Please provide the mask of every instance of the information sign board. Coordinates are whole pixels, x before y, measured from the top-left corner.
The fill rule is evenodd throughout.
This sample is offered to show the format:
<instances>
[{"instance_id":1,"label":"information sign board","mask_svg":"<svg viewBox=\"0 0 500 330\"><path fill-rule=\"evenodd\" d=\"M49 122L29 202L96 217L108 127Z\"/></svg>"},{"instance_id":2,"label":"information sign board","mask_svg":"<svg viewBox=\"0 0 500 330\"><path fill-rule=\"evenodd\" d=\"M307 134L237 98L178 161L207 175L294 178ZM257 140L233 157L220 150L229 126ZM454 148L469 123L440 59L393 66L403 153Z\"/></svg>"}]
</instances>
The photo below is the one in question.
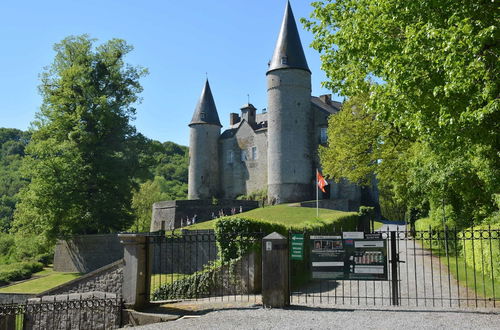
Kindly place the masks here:
<instances>
[{"instance_id":1,"label":"information sign board","mask_svg":"<svg viewBox=\"0 0 500 330\"><path fill-rule=\"evenodd\" d=\"M291 256L291 260L303 260L303 253L304 239L304 235L302 234L292 234L291 241L291 247L290 252Z\"/></svg>"},{"instance_id":2,"label":"information sign board","mask_svg":"<svg viewBox=\"0 0 500 330\"><path fill-rule=\"evenodd\" d=\"M347 232L340 236L316 235L310 237L311 245L311 259L312 279L318 279L359 280L387 280L387 244L381 233L375 233L365 234L361 232Z\"/></svg>"}]
</instances>

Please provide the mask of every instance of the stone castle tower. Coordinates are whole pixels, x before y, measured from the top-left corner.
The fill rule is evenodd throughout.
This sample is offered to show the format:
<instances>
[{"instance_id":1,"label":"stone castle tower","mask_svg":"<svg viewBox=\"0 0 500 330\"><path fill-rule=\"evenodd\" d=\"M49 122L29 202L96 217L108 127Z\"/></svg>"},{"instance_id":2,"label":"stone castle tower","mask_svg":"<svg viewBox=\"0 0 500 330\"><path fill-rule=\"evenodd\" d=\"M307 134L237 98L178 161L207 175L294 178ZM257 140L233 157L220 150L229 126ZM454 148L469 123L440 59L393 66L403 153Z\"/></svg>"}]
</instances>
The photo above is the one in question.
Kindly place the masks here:
<instances>
[{"instance_id":1,"label":"stone castle tower","mask_svg":"<svg viewBox=\"0 0 500 330\"><path fill-rule=\"evenodd\" d=\"M268 193L269 199L278 203L308 200L313 199L313 168L311 151L313 146L310 140L312 136L313 115L310 102L311 96L311 73L308 67L293 14L289 2L288 2L273 56L267 72L268 120Z\"/></svg>"},{"instance_id":2,"label":"stone castle tower","mask_svg":"<svg viewBox=\"0 0 500 330\"><path fill-rule=\"evenodd\" d=\"M268 65L266 76L267 84L267 110L257 114L257 109L251 104L244 104L240 109L240 113L230 113L229 128L220 133L222 128L208 81L206 83L190 124L190 156L188 194L188 199L209 199L213 197L228 199L233 199L239 196L261 191L267 191L268 201L272 203L282 203L312 200L316 197L315 169L321 167L317 153L318 145L326 145L327 137L328 117L339 112L342 104L331 99L331 95L311 96L311 72L307 63L292 10L288 1L272 58ZM322 207L356 212L360 205L378 205L378 195L376 187L361 187L343 180L339 183L329 182L326 193L319 193Z\"/></svg>"},{"instance_id":3,"label":"stone castle tower","mask_svg":"<svg viewBox=\"0 0 500 330\"><path fill-rule=\"evenodd\" d=\"M221 125L209 83L207 79L193 116L189 125L190 129L189 167L188 182L188 199L208 199L219 194L219 160L217 156L219 152L219 141Z\"/></svg>"}]
</instances>

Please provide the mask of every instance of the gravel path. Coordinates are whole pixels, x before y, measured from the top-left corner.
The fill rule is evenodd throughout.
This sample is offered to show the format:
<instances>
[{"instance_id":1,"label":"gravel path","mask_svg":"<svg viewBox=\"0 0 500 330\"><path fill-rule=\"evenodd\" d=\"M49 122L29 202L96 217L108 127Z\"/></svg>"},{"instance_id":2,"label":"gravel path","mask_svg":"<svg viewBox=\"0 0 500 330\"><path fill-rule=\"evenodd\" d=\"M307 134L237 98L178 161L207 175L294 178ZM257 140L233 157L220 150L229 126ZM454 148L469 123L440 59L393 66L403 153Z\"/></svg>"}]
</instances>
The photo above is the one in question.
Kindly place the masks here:
<instances>
[{"instance_id":1,"label":"gravel path","mask_svg":"<svg viewBox=\"0 0 500 330\"><path fill-rule=\"evenodd\" d=\"M255 308L243 309L214 311L197 317L187 317L174 321L149 325L135 328L136 329L252 329L332 329L336 328L367 329L500 329L500 315L478 310L470 311L451 309L444 311L423 311L418 309L402 308L395 309L391 308L377 309L336 309L321 307L309 306L292 308L284 310Z\"/></svg>"}]
</instances>

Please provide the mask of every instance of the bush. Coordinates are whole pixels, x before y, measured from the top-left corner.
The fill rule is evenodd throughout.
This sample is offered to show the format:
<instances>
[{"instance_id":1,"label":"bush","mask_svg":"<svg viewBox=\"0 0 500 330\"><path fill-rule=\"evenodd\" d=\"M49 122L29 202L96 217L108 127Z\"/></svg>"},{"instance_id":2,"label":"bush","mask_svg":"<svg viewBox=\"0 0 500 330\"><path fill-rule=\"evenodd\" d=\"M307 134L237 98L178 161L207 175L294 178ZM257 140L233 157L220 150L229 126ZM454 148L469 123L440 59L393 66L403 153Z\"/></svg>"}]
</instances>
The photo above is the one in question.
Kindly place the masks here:
<instances>
[{"instance_id":1,"label":"bush","mask_svg":"<svg viewBox=\"0 0 500 330\"><path fill-rule=\"evenodd\" d=\"M480 225L480 226L468 228L467 230L486 230L481 233L481 238L477 232L476 233L473 240L465 240L462 254L465 258L465 261L467 265L486 275L490 278L500 278L500 258L499 239L500 231L493 231L496 230L500 230L500 225ZM472 234L465 231L466 237L468 237ZM488 233L487 229L491 229L492 231Z\"/></svg>"},{"instance_id":2,"label":"bush","mask_svg":"<svg viewBox=\"0 0 500 330\"><path fill-rule=\"evenodd\" d=\"M286 237L288 228L280 224L266 222L239 216L231 216L218 219L215 224L215 231L219 256L223 261L227 261L238 258L249 252L252 248L256 249L260 247L260 238L272 232L278 232Z\"/></svg>"},{"instance_id":3,"label":"bush","mask_svg":"<svg viewBox=\"0 0 500 330\"><path fill-rule=\"evenodd\" d=\"M10 234L4 233L0 233L0 257L4 257L1 259L8 258L14 251L15 245L15 241L13 236Z\"/></svg>"},{"instance_id":4,"label":"bush","mask_svg":"<svg viewBox=\"0 0 500 330\"><path fill-rule=\"evenodd\" d=\"M247 195L241 195L236 198L238 200L251 200L260 202L262 207L267 204L268 196L267 188L255 191L254 191L250 193Z\"/></svg>"},{"instance_id":5,"label":"bush","mask_svg":"<svg viewBox=\"0 0 500 330\"><path fill-rule=\"evenodd\" d=\"M31 274L43 270L43 264L38 262L21 262L2 266L2 270L0 272L0 285L4 285L9 283L9 282L21 280L31 277Z\"/></svg>"}]
</instances>

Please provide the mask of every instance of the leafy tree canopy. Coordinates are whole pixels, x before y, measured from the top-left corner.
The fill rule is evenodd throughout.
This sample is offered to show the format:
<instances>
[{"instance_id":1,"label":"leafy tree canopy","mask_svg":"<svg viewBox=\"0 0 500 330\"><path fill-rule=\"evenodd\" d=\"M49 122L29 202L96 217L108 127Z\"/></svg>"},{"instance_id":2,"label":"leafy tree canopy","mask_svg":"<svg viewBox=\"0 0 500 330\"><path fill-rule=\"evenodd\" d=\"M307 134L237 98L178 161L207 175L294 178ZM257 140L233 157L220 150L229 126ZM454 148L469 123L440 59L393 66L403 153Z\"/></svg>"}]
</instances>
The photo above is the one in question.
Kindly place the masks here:
<instances>
[{"instance_id":1,"label":"leafy tree canopy","mask_svg":"<svg viewBox=\"0 0 500 330\"><path fill-rule=\"evenodd\" d=\"M133 176L141 168L136 149L143 139L129 122L134 119L135 111L133 104L139 101L138 94L143 90L138 80L147 73L145 69L126 64L123 57L133 49L124 40L114 39L95 47L95 40L83 35L66 38L53 47L56 53L54 61L41 75L40 92L43 98L43 103L33 124L33 136L27 148L23 164L23 174L32 181L21 193L21 201L18 205L15 216L15 229L21 232L43 233L48 239L75 234L104 233L125 229L132 221L131 192L134 185Z\"/></svg>"},{"instance_id":2,"label":"leafy tree canopy","mask_svg":"<svg viewBox=\"0 0 500 330\"><path fill-rule=\"evenodd\" d=\"M500 190L500 157L499 60L500 34L498 24L500 13L495 1L470 1L446 0L425 1L393 0L327 0L312 3L314 9L310 20L303 21L315 37L312 46L321 53L322 65L329 79L325 86L350 98L363 110L358 115L346 114L339 116L338 123L353 128L353 133L346 129L342 138L334 131L328 132L337 139L329 139L331 151L322 151L323 157L333 160L330 169L335 177L341 173L356 181L364 179L370 170L374 170L395 195L408 202L417 199L434 207L445 203L453 206L453 213L463 221L481 221L495 210L494 197ZM393 150L392 138L406 142Z\"/></svg>"}]
</instances>

